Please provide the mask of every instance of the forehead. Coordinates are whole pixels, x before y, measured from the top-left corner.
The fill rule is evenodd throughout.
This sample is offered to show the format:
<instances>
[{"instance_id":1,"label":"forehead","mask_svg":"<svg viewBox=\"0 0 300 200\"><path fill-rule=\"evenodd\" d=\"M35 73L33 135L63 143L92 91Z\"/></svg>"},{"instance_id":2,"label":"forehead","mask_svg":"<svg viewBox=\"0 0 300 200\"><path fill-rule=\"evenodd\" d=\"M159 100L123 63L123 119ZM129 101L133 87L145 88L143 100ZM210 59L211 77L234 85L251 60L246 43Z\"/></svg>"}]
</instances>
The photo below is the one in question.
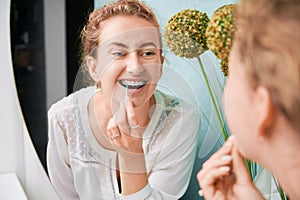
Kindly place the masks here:
<instances>
[{"instance_id":1,"label":"forehead","mask_svg":"<svg viewBox=\"0 0 300 200\"><path fill-rule=\"evenodd\" d=\"M125 44L130 47L140 46L144 43L153 43L159 48L161 48L160 41L161 41L160 36L159 27L155 27L152 23L146 20L139 17L131 16L126 16L122 15L120 16L115 16L110 18L104 22L101 33L99 38L100 46L105 47L113 43L121 43Z\"/></svg>"}]
</instances>

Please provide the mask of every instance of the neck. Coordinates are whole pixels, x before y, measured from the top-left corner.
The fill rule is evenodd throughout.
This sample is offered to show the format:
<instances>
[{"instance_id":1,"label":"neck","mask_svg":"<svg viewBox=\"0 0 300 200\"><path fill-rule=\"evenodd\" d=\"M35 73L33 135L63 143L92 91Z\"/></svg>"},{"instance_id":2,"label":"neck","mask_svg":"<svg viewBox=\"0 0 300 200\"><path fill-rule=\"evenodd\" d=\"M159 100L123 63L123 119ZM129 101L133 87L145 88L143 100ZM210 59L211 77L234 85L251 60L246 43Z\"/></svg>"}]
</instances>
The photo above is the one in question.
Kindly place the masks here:
<instances>
[{"instance_id":1,"label":"neck","mask_svg":"<svg viewBox=\"0 0 300 200\"><path fill-rule=\"evenodd\" d=\"M100 91L94 95L89 103L88 108L88 116L90 125L95 138L99 144L103 147L107 149L114 150L104 133L106 132L106 128L109 120L111 118L108 113L102 113L106 111L101 107L105 103L101 104L97 103L101 99L101 95L99 95ZM96 114L100 112L100 115Z\"/></svg>"},{"instance_id":2,"label":"neck","mask_svg":"<svg viewBox=\"0 0 300 200\"><path fill-rule=\"evenodd\" d=\"M108 121L112 116L112 111L111 101L107 101L108 98L104 96L101 89L99 92L95 93L94 97L93 98L93 104L96 116L98 119L99 120ZM104 119L106 120L103 120Z\"/></svg>"},{"instance_id":3,"label":"neck","mask_svg":"<svg viewBox=\"0 0 300 200\"><path fill-rule=\"evenodd\" d=\"M279 122L276 130L269 141L267 143L262 151L261 151L264 158L260 159L266 161L262 165L269 169L276 178L283 189L286 192L290 199L300 199L300 193L298 183L300 179L300 158L299 154L300 150L300 134L287 124L279 124L283 122Z\"/></svg>"},{"instance_id":4,"label":"neck","mask_svg":"<svg viewBox=\"0 0 300 200\"><path fill-rule=\"evenodd\" d=\"M106 127L109 120L113 115L112 112L111 101L107 101L107 99L100 91L94 95L93 101L90 102L92 102L94 107L93 109L95 113L96 117L98 121L101 125L102 130L106 130ZM155 104L155 99L154 95L152 95L149 100L142 104L137 107L134 106L134 112L136 116L136 119L138 119L138 124L141 126L145 126L149 123L150 119L150 115L149 111L151 107ZM101 113L98 116L97 113Z\"/></svg>"},{"instance_id":5,"label":"neck","mask_svg":"<svg viewBox=\"0 0 300 200\"><path fill-rule=\"evenodd\" d=\"M153 95L152 95L149 100L144 103L143 104L138 106L139 107L134 107L134 112L136 116L137 121L138 119L138 124L143 127L148 125L148 124L150 120L150 115L151 115L150 111L151 105L152 107L155 103L155 99Z\"/></svg>"}]
</instances>

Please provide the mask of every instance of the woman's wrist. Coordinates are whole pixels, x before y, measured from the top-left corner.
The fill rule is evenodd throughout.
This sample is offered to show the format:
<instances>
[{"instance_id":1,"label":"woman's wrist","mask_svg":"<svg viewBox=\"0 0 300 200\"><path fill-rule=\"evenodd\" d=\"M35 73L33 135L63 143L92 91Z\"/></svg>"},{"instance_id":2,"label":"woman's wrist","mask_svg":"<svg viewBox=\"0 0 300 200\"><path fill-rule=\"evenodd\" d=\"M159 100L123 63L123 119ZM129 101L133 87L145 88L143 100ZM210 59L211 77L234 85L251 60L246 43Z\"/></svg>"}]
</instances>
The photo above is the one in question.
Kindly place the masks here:
<instances>
[{"instance_id":1,"label":"woman's wrist","mask_svg":"<svg viewBox=\"0 0 300 200\"><path fill-rule=\"evenodd\" d=\"M127 173L146 173L146 166L144 153L137 153L121 151L122 153L119 152L118 155L119 168L120 172Z\"/></svg>"},{"instance_id":2,"label":"woman's wrist","mask_svg":"<svg viewBox=\"0 0 300 200\"><path fill-rule=\"evenodd\" d=\"M129 195L137 192L143 189L148 183L148 179L146 167L144 154L142 153L135 153L127 152L122 154L118 154L118 158L120 174L121 181L122 193L124 195Z\"/></svg>"}]
</instances>

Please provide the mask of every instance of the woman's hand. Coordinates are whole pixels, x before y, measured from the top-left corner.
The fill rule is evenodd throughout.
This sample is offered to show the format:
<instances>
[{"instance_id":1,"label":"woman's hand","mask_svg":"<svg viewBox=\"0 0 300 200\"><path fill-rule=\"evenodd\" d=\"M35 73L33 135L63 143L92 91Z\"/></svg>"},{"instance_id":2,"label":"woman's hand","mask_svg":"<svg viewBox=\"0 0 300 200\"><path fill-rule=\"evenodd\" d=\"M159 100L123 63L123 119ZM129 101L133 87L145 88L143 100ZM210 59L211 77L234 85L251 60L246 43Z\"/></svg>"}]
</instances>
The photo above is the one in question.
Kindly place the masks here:
<instances>
[{"instance_id":1,"label":"woman's hand","mask_svg":"<svg viewBox=\"0 0 300 200\"><path fill-rule=\"evenodd\" d=\"M144 129L139 127L133 107L132 101L126 101L121 103L118 113L111 118L108 124L107 129L107 135L111 143L115 149L118 153L118 162L121 180L122 195L128 195L139 191L147 185L148 181L146 170L146 166L143 148L142 146L143 142L142 136L143 136Z\"/></svg>"},{"instance_id":2,"label":"woman's hand","mask_svg":"<svg viewBox=\"0 0 300 200\"><path fill-rule=\"evenodd\" d=\"M220 199L224 200L245 199L254 199L258 200L264 198L256 188L251 179L248 172L243 159L236 147L234 137L230 137L221 148L208 159L203 165L203 168L199 172L197 176L198 181L201 188L201 192L207 200L220 200Z\"/></svg>"},{"instance_id":3,"label":"woman's hand","mask_svg":"<svg viewBox=\"0 0 300 200\"><path fill-rule=\"evenodd\" d=\"M117 152L121 154L126 153L143 153L142 144L142 139L144 128L139 127L136 117L132 102L129 100L121 102L118 112L114 114L114 116L109 120L107 128L107 136Z\"/></svg>"}]
</instances>

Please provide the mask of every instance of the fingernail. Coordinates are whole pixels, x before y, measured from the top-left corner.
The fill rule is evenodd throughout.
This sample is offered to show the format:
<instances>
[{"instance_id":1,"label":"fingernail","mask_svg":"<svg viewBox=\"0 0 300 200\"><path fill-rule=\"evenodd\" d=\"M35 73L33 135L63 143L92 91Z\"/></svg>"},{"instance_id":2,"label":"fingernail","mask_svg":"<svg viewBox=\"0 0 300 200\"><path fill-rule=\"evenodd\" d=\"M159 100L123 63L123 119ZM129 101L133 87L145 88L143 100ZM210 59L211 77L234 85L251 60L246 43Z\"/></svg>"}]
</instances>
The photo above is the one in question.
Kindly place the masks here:
<instances>
[{"instance_id":1,"label":"fingernail","mask_svg":"<svg viewBox=\"0 0 300 200\"><path fill-rule=\"evenodd\" d=\"M225 155L221 157L222 162L223 161L227 161L232 160L232 156L230 155Z\"/></svg>"},{"instance_id":2,"label":"fingernail","mask_svg":"<svg viewBox=\"0 0 300 200\"><path fill-rule=\"evenodd\" d=\"M120 136L120 134L114 134L116 135L111 135L111 139L114 139Z\"/></svg>"},{"instance_id":3,"label":"fingernail","mask_svg":"<svg viewBox=\"0 0 300 200\"><path fill-rule=\"evenodd\" d=\"M230 141L226 141L224 145L226 148L227 148L231 147L233 143Z\"/></svg>"},{"instance_id":4,"label":"fingernail","mask_svg":"<svg viewBox=\"0 0 300 200\"><path fill-rule=\"evenodd\" d=\"M236 136L233 135L229 136L224 145L224 146L228 148L232 146L233 142L233 141L235 137Z\"/></svg>"},{"instance_id":5,"label":"fingernail","mask_svg":"<svg viewBox=\"0 0 300 200\"><path fill-rule=\"evenodd\" d=\"M228 138L229 142L230 141L234 140L235 136L236 135L230 135Z\"/></svg>"},{"instance_id":6,"label":"fingernail","mask_svg":"<svg viewBox=\"0 0 300 200\"><path fill-rule=\"evenodd\" d=\"M223 167L219 167L219 170L224 172L228 172L230 169L230 167L228 166L221 166Z\"/></svg>"},{"instance_id":7,"label":"fingernail","mask_svg":"<svg viewBox=\"0 0 300 200\"><path fill-rule=\"evenodd\" d=\"M203 197L203 190L199 190L198 193L199 196L202 197Z\"/></svg>"}]
</instances>

